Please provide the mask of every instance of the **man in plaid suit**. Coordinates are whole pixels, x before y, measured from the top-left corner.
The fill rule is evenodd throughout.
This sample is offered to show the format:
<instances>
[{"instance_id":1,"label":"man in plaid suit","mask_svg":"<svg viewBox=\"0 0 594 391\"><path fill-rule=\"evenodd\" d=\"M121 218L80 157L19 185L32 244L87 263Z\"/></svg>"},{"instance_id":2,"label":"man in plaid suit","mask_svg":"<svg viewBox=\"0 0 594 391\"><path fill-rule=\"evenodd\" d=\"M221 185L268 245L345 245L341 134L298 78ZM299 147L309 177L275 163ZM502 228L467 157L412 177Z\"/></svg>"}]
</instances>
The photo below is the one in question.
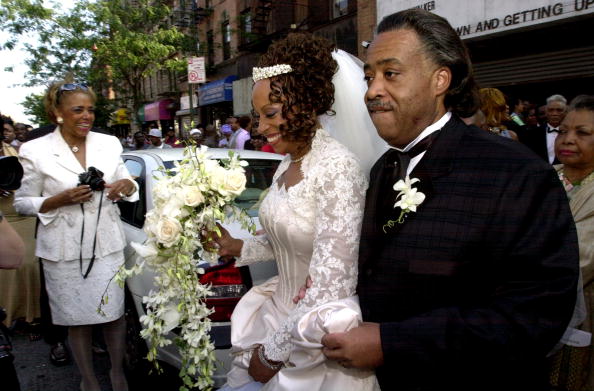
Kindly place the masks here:
<instances>
[{"instance_id":1,"label":"man in plaid suit","mask_svg":"<svg viewBox=\"0 0 594 391\"><path fill-rule=\"evenodd\" d=\"M375 368L382 390L514 390L533 391L547 388L546 356L561 337L572 315L578 279L578 252L575 228L563 188L551 167L534 156L522 145L466 125L458 117L469 116L477 107L477 95L469 56L459 37L445 19L415 8L387 16L378 27L378 34L369 47L365 70L368 87L366 101L378 133L394 148L381 157L372 169L361 236L358 293L365 323L346 333L327 334L323 340L325 356L346 367ZM412 182L397 188L407 193L398 197L393 185L408 175Z\"/></svg>"}]
</instances>

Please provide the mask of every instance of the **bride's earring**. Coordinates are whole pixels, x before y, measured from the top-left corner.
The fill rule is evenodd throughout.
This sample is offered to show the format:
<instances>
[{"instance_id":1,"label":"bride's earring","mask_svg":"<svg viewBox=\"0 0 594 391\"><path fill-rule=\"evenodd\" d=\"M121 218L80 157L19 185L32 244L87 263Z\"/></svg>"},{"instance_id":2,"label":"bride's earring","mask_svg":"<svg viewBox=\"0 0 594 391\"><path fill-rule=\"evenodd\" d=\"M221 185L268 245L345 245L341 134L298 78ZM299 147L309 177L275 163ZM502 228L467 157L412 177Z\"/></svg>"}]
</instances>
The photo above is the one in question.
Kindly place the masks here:
<instances>
[{"instance_id":1,"label":"bride's earring","mask_svg":"<svg viewBox=\"0 0 594 391\"><path fill-rule=\"evenodd\" d=\"M59 116L56 119L57 123L59 124L63 124L64 122L63 118Z\"/></svg>"}]
</instances>

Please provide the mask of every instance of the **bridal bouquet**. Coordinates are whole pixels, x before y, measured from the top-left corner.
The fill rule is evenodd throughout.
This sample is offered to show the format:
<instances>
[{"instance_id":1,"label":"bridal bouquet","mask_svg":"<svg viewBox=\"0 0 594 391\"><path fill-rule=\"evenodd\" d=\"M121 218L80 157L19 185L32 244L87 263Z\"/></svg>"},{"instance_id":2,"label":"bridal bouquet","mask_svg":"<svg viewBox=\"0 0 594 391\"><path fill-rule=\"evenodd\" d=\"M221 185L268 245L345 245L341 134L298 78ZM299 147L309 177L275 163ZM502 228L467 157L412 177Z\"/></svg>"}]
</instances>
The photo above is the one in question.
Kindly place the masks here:
<instances>
[{"instance_id":1,"label":"bridal bouquet","mask_svg":"<svg viewBox=\"0 0 594 391\"><path fill-rule=\"evenodd\" d=\"M238 220L244 229L254 232L255 226L246 212L233 205L233 200L245 190L246 179L243 167L248 164L230 151L228 159L220 162L209 157L207 147L186 146L184 160L176 164L172 170L163 170L163 176L159 178L153 192L154 209L146 214L144 229L148 237L144 244L132 243L132 247L145 260L129 269L122 268L116 279L121 284L127 276L139 273L146 262L156 274L154 281L155 289L142 299L146 306L146 314L139 320L145 325L140 335L149 342L150 349L147 358L159 368L157 361L157 348L173 343L165 336L176 327L180 332L174 341L178 347L182 361L180 376L184 382L183 390L195 388L207 389L213 386L212 376L214 369L214 346L208 337L211 325L208 315L213 311L206 307L204 300L211 294L208 286L199 283L199 275L205 271L198 266L202 260L214 265L218 260L218 254L212 250L207 238L209 233L220 232L215 223L233 219Z\"/></svg>"}]
</instances>

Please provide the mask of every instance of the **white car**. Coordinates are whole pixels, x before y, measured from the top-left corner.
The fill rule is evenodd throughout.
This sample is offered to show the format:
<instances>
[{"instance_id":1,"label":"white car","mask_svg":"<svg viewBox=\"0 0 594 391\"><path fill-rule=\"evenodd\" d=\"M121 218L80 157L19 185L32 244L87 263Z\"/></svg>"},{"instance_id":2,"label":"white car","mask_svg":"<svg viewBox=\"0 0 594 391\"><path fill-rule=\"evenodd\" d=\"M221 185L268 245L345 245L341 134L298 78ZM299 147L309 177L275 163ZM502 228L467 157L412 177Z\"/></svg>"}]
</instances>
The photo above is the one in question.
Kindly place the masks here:
<instances>
[{"instance_id":1,"label":"white car","mask_svg":"<svg viewBox=\"0 0 594 391\"><path fill-rule=\"evenodd\" d=\"M211 316L212 324L211 336L216 348L217 368L214 378L216 388L225 383L231 360L228 350L231 346L230 335L230 316L239 299L252 285L261 283L278 273L274 262L257 263L248 267L235 268L232 261L221 261L219 265L209 268L201 279L203 283L210 282L216 295L207 300L207 304L214 307L215 311ZM131 241L142 243L147 239L143 228L145 215L153 206L152 190L156 182L154 178L163 175L158 169L160 167L173 168L175 162L183 159L183 148L153 149L123 152L122 158L130 173L139 184L140 200L134 203L124 202L119 203L122 221L128 245L124 251L128 268L138 260L138 256L129 245ZM283 156L276 154L257 151L234 151L240 154L242 160L246 160L249 164L246 168L247 188L236 200L237 205L247 210L260 230L257 211L259 201L271 184L274 173ZM146 313L142 299L153 287L153 272L147 267L144 272L127 280L126 315L128 326L128 348L127 360L130 368L142 363L146 354L146 343L139 335L141 327L138 318ZM172 344L158 350L158 359L178 368L181 363L176 346ZM232 223L225 225L233 237L245 238L251 235L237 224ZM211 156L217 159L228 159L228 149L209 149Z\"/></svg>"}]
</instances>

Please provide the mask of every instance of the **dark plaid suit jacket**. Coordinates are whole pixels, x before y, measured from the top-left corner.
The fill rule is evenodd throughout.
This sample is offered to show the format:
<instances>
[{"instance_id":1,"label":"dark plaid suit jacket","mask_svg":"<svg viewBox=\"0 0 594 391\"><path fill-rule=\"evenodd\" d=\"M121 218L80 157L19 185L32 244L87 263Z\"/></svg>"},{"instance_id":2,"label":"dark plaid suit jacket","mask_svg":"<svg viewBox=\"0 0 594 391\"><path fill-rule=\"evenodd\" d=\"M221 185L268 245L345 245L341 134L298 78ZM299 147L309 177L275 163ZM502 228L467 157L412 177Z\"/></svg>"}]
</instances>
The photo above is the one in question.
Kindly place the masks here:
<instances>
[{"instance_id":1,"label":"dark plaid suit jacket","mask_svg":"<svg viewBox=\"0 0 594 391\"><path fill-rule=\"evenodd\" d=\"M428 196L415 213L409 213L405 222L383 233L381 227L388 219L398 217L395 209L382 206L384 197L394 199L396 195L391 186L382 185L382 158L372 170L361 237L358 292L365 321L379 322L385 363L376 371L382 390L516 390L531 391L543 389L545 384L544 357L561 337L574 309L579 265L576 231L564 191L553 169L516 142L467 126L453 115L410 176L421 179L418 188Z\"/></svg>"}]
</instances>

